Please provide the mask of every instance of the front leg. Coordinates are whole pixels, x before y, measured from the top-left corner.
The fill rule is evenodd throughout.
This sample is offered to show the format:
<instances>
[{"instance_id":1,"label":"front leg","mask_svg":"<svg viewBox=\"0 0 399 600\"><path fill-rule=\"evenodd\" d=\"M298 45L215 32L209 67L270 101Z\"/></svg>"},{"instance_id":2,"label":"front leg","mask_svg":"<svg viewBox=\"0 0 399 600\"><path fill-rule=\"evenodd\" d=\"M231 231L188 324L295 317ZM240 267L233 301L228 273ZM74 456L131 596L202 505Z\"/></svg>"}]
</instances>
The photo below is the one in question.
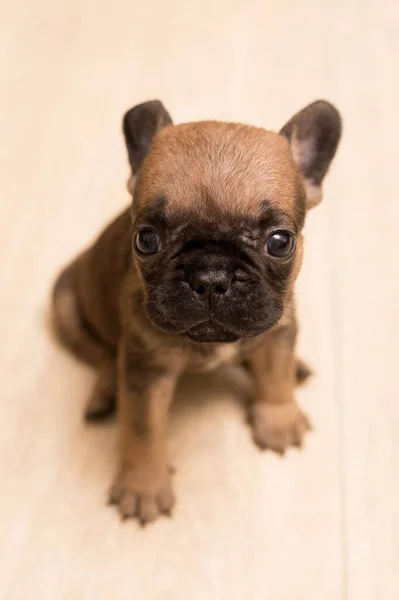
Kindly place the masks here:
<instances>
[{"instance_id":1,"label":"front leg","mask_svg":"<svg viewBox=\"0 0 399 600\"><path fill-rule=\"evenodd\" d=\"M160 513L169 514L174 504L174 496L171 484L171 475L167 457L167 414L173 395L177 379L181 369L171 361L169 365L141 348L135 347L134 341L127 336L120 344L118 360L118 396L120 423L121 449L120 464L116 479L111 491L110 502L118 505L122 518L137 517L142 524L154 520Z\"/></svg>"},{"instance_id":2,"label":"front leg","mask_svg":"<svg viewBox=\"0 0 399 600\"><path fill-rule=\"evenodd\" d=\"M269 448L282 455L289 446L301 446L305 433L311 428L309 420L300 409L295 400L294 394L296 382L296 369L297 363L294 352L297 333L296 323L288 322L266 334L261 345L254 350L248 359L247 363L255 385L255 400L250 408L250 422L252 426L254 440L259 447L263 449Z\"/></svg>"}]
</instances>

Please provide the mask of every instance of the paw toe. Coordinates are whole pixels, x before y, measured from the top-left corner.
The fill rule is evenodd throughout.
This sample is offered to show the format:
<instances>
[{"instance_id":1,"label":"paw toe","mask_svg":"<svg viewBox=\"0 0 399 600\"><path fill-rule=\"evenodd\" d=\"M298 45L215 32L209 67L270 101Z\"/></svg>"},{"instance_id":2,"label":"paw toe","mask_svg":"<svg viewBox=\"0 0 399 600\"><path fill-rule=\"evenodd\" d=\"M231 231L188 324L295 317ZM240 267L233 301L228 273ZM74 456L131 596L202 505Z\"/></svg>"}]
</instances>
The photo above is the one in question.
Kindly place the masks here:
<instances>
[{"instance_id":1,"label":"paw toe","mask_svg":"<svg viewBox=\"0 0 399 600\"><path fill-rule=\"evenodd\" d=\"M124 491L119 501L118 506L120 515L123 520L134 517L136 514L137 506L138 502L136 494L132 492L128 491Z\"/></svg>"},{"instance_id":2,"label":"paw toe","mask_svg":"<svg viewBox=\"0 0 399 600\"><path fill-rule=\"evenodd\" d=\"M300 385L306 381L312 375L312 371L308 365L303 361L300 359L298 359L296 369L296 379L297 385Z\"/></svg>"},{"instance_id":3,"label":"paw toe","mask_svg":"<svg viewBox=\"0 0 399 600\"><path fill-rule=\"evenodd\" d=\"M261 449L269 449L280 455L284 454L287 448L291 446L301 448L305 435L311 428L309 419L295 405L289 406L281 406L265 407L254 412L252 422L254 441Z\"/></svg>"},{"instance_id":4,"label":"paw toe","mask_svg":"<svg viewBox=\"0 0 399 600\"><path fill-rule=\"evenodd\" d=\"M172 489L168 488L160 493L158 497L158 503L160 511L164 514L170 515L175 503L175 498Z\"/></svg>"},{"instance_id":5,"label":"paw toe","mask_svg":"<svg viewBox=\"0 0 399 600\"><path fill-rule=\"evenodd\" d=\"M156 519L159 513L159 509L157 505L156 499L154 496L144 495L139 497L138 501L137 510L137 517L142 526L153 521Z\"/></svg>"}]
</instances>

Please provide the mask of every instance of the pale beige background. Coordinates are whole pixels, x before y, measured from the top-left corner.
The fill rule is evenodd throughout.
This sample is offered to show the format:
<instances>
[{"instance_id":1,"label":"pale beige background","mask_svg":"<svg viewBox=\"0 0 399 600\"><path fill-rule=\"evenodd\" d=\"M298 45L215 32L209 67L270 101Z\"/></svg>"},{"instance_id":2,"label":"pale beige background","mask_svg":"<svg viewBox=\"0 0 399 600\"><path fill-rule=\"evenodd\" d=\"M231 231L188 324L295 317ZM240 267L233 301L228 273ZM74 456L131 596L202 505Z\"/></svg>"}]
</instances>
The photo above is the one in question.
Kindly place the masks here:
<instances>
[{"instance_id":1,"label":"pale beige background","mask_svg":"<svg viewBox=\"0 0 399 600\"><path fill-rule=\"evenodd\" d=\"M399 407L398 386L399 228L398 143L399 2L371 0L282 0L156 1L113 0L2 0L0 8L1 299L0 540L0 599L191 600L397 600L399 596ZM173 520L162 520L142 531L135 523L120 523L115 512L104 504L116 461L116 424L87 428L82 423L82 408L94 376L53 343L46 328L48 292L55 271L126 203L127 163L120 133L121 113L134 103L157 97L163 100L177 121L211 118L243 121L276 129L304 104L322 96L336 103L346 120L343 142L326 184L325 203L308 218L306 258L298 290L302 326L301 351L318 373L299 397L317 427L302 453L292 451L284 460L257 451L252 445L239 399L248 392L244 378L235 372L183 384L178 396L192 399L175 410L171 420L170 443L179 502Z\"/></svg>"}]
</instances>

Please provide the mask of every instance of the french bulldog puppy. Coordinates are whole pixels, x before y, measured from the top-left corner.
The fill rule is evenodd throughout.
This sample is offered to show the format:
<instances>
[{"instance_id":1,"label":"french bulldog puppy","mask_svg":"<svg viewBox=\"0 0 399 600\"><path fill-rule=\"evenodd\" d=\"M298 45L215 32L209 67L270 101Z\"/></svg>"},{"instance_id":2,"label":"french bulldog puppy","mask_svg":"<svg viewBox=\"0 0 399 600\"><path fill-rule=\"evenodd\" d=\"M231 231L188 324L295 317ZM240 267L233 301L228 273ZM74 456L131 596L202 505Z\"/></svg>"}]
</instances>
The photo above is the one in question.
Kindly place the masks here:
<instances>
[{"instance_id":1,"label":"french bulldog puppy","mask_svg":"<svg viewBox=\"0 0 399 600\"><path fill-rule=\"evenodd\" d=\"M97 240L60 273L53 292L53 317L58 338L78 357L95 366L99 375L85 414L88 419L103 417L118 406L120 434L120 459L110 498L123 518L136 517L144 524L173 509L174 500L167 454L167 415L178 379L185 370L211 370L226 362L242 362L253 379L255 393L249 416L256 444L282 454L290 446L300 446L310 423L295 401L295 384L309 374L295 354L297 331L293 287L301 266L303 247L302 231L307 210L321 202L322 182L337 149L341 131L341 116L330 103L318 100L297 113L278 133L247 125L212 121L174 125L162 102L150 101L134 107L124 115L123 128L131 171L128 187L132 196L132 205L108 225Z\"/></svg>"}]
</instances>

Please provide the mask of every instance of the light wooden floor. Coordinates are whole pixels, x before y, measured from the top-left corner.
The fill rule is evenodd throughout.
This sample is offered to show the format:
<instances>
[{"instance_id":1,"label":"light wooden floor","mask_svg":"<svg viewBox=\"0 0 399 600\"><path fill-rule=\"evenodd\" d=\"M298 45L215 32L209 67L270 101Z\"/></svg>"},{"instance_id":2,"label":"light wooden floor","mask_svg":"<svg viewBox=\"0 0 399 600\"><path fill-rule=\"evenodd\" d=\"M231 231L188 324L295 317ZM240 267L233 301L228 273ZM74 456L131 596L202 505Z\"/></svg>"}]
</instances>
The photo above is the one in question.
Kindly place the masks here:
<instances>
[{"instance_id":1,"label":"light wooden floor","mask_svg":"<svg viewBox=\"0 0 399 600\"><path fill-rule=\"evenodd\" d=\"M132 0L2 0L0 8L1 311L0 528L0 599L191 600L399 600L399 394L398 373L399 293L399 148L399 3L394 0L303 0L136 1ZM141 530L133 523L122 524L104 501L116 460L116 424L87 428L82 423L82 408L94 376L53 343L47 329L48 290L56 270L126 203L127 163L120 133L122 111L136 103L157 97L163 100L177 121L213 118L244 121L276 129L305 103L322 96L336 103L345 118L345 133L338 157L327 180L324 204L310 216L307 227L306 259L298 289L302 326L301 350L318 374L299 397L317 426L302 454L292 451L284 460L258 453L252 445L238 398L247 392L244 379L236 372L183 383L178 396L192 398L172 413L170 443L179 502L174 518Z\"/></svg>"}]
</instances>

